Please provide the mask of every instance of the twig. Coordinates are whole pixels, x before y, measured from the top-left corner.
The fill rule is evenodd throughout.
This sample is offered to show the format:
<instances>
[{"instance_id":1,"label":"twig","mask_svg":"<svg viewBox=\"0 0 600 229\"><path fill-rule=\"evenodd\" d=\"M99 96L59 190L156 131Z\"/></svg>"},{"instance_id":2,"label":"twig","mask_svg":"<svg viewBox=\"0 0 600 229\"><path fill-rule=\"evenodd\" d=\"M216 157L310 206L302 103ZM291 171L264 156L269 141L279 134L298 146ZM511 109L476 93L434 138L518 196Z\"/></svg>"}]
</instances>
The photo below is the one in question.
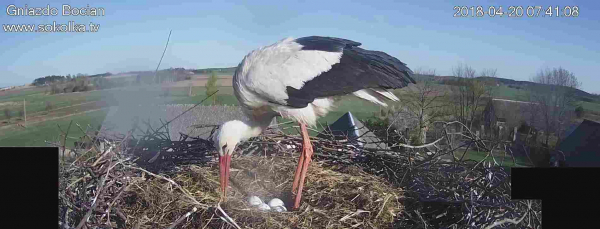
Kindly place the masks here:
<instances>
[{"instance_id":1,"label":"twig","mask_svg":"<svg viewBox=\"0 0 600 229\"><path fill-rule=\"evenodd\" d=\"M413 146L406 144L398 143L397 146L408 148L415 149L423 148L431 146L435 144L444 139L443 137L438 139L433 142L423 145L417 146Z\"/></svg>"},{"instance_id":2,"label":"twig","mask_svg":"<svg viewBox=\"0 0 600 229\"><path fill-rule=\"evenodd\" d=\"M381 207L379 212L378 213L375 218L378 218L379 216L382 212L385 206L385 205L389 199L389 198L393 195L389 194L388 195L384 201Z\"/></svg>"},{"instance_id":3,"label":"twig","mask_svg":"<svg viewBox=\"0 0 600 229\"><path fill-rule=\"evenodd\" d=\"M241 229L234 220L229 217L225 211L221 208L219 203L217 203L217 205L216 209L220 211L224 216L226 220L224 220L224 221L238 229Z\"/></svg>"},{"instance_id":4,"label":"twig","mask_svg":"<svg viewBox=\"0 0 600 229\"><path fill-rule=\"evenodd\" d=\"M201 104L206 100L218 92L220 90L216 90L216 91L209 95L205 98L190 108L178 115L174 118L167 122L163 124L160 128L156 129L153 133L149 133L149 129L146 134L142 139L141 137L138 141L138 142L132 151L134 151L136 150L138 146L140 141L143 139L145 140L146 139L150 136L154 136L156 133L167 125L181 116L192 109Z\"/></svg>"},{"instance_id":5,"label":"twig","mask_svg":"<svg viewBox=\"0 0 600 229\"><path fill-rule=\"evenodd\" d=\"M110 213L113 206L120 198L120 197L124 191L125 191L134 183L131 183L126 186L122 188L122 189L113 200L108 206L106 211L106 215L110 217ZM106 222L109 223L111 222Z\"/></svg>"},{"instance_id":6,"label":"twig","mask_svg":"<svg viewBox=\"0 0 600 229\"><path fill-rule=\"evenodd\" d=\"M144 169L132 166L126 165L126 167L142 171L152 176L165 180L174 185L181 191L184 192L182 193L195 204L202 207L202 208L207 209L209 208L209 206L205 204L203 204L199 202L194 198L192 197L190 193L174 181L170 179L160 175L155 174Z\"/></svg>"},{"instance_id":7,"label":"twig","mask_svg":"<svg viewBox=\"0 0 600 229\"><path fill-rule=\"evenodd\" d=\"M58 224L60 225L58 226L64 229L72 229L72 227L71 227L65 223L59 221Z\"/></svg>"},{"instance_id":8,"label":"twig","mask_svg":"<svg viewBox=\"0 0 600 229\"><path fill-rule=\"evenodd\" d=\"M495 222L491 224L484 228L486 229L490 229L503 224L506 223L511 223L515 225L518 225L528 214L529 213L525 213L519 220L507 218L507 219L500 220Z\"/></svg>"},{"instance_id":9,"label":"twig","mask_svg":"<svg viewBox=\"0 0 600 229\"><path fill-rule=\"evenodd\" d=\"M99 190L98 190L96 195L92 202L92 204L90 208L86 214L80 222L76 229L80 229L88 220L96 206L98 202L97 199L103 192L105 190L104 187L105 187L104 184L110 172L110 169L121 163L121 161L120 161L111 166L107 169L106 175L101 181L99 186Z\"/></svg>"},{"instance_id":10,"label":"twig","mask_svg":"<svg viewBox=\"0 0 600 229\"><path fill-rule=\"evenodd\" d=\"M71 125L73 121L72 119L70 122L67 130L66 133L64 133L63 143L62 150L63 148L62 153L63 161L64 163L65 157L66 145L66 141ZM58 124L57 125L61 131L62 133L62 130Z\"/></svg>"},{"instance_id":11,"label":"twig","mask_svg":"<svg viewBox=\"0 0 600 229\"><path fill-rule=\"evenodd\" d=\"M178 225L180 223L186 218L190 216L191 214L195 213L198 209L199 208L195 207L193 209L185 214L179 218L172 224L168 227L167 228L167 229L171 229Z\"/></svg>"},{"instance_id":12,"label":"twig","mask_svg":"<svg viewBox=\"0 0 600 229\"><path fill-rule=\"evenodd\" d=\"M114 145L110 144L109 149L108 149L104 152L102 154L92 165L92 167L96 166L101 160L102 159L111 152L112 152L113 146Z\"/></svg>"},{"instance_id":13,"label":"twig","mask_svg":"<svg viewBox=\"0 0 600 229\"><path fill-rule=\"evenodd\" d=\"M415 213L418 215L422 222L425 229L427 229L427 224L423 218L418 210L415 210Z\"/></svg>"},{"instance_id":14,"label":"twig","mask_svg":"<svg viewBox=\"0 0 600 229\"><path fill-rule=\"evenodd\" d=\"M210 223L211 220L212 222L212 218L213 220L215 214L213 213L211 217L207 222L202 229L205 229Z\"/></svg>"},{"instance_id":15,"label":"twig","mask_svg":"<svg viewBox=\"0 0 600 229\"><path fill-rule=\"evenodd\" d=\"M343 217L338 221L341 222L342 222L352 217L361 213L367 213L371 211L367 211L360 209L357 210L357 211L347 215Z\"/></svg>"}]
</instances>

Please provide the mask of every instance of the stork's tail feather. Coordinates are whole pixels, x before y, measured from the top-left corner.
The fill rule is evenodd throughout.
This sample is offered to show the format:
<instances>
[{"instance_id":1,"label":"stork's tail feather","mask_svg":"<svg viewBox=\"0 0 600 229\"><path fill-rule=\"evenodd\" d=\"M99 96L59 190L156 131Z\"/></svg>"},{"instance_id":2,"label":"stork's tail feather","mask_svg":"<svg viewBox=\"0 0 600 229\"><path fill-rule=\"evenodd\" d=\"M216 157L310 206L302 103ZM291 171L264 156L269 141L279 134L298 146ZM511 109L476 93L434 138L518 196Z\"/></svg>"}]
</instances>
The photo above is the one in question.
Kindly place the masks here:
<instances>
[{"instance_id":1,"label":"stork's tail feather","mask_svg":"<svg viewBox=\"0 0 600 229\"><path fill-rule=\"evenodd\" d=\"M391 92L387 90L383 89L372 89L372 90L381 95L382 95L387 98L395 102L399 101L399 98L397 97Z\"/></svg>"},{"instance_id":2,"label":"stork's tail feather","mask_svg":"<svg viewBox=\"0 0 600 229\"><path fill-rule=\"evenodd\" d=\"M354 92L353 94L358 97L374 103L378 104L382 106L387 107L386 100L391 100L395 102L400 100L393 94L393 93L384 89L365 89Z\"/></svg>"}]
</instances>

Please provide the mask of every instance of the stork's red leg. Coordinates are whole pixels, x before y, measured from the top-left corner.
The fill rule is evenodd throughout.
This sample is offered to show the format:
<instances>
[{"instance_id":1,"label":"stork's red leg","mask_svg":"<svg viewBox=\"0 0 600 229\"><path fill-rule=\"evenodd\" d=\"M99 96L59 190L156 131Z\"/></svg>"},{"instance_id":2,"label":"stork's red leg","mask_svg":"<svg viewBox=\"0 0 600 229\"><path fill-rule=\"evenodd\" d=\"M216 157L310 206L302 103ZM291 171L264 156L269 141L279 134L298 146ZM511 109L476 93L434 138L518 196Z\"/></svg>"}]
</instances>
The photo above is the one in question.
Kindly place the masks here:
<instances>
[{"instance_id":1,"label":"stork's red leg","mask_svg":"<svg viewBox=\"0 0 600 229\"><path fill-rule=\"evenodd\" d=\"M297 168L294 176L294 180L292 189L292 193L296 193L300 176L304 162L304 157L305 159L304 152L304 148L303 146L303 150L300 154L300 155Z\"/></svg>"},{"instance_id":2,"label":"stork's red leg","mask_svg":"<svg viewBox=\"0 0 600 229\"><path fill-rule=\"evenodd\" d=\"M313 151L311 141L310 143L310 138L305 124L300 124L303 138L303 150L302 154L304 158L302 160L302 165L298 166L301 167L300 179L298 182L298 189L296 195L295 202L293 207L294 209L298 209L300 205L300 202L305 179L307 170L310 163Z\"/></svg>"}]
</instances>

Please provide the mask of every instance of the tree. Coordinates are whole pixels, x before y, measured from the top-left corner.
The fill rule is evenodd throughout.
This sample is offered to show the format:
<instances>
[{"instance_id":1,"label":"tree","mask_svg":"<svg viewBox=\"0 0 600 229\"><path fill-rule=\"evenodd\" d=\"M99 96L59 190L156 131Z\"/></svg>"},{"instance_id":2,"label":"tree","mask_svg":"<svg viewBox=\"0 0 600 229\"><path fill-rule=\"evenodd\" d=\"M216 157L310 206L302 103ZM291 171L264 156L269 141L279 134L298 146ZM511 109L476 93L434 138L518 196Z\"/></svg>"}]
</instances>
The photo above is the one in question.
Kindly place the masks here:
<instances>
[{"instance_id":1,"label":"tree","mask_svg":"<svg viewBox=\"0 0 600 229\"><path fill-rule=\"evenodd\" d=\"M447 93L432 81L436 75L435 70L424 70L420 68L414 71L415 75L419 76L415 85L410 87L407 87L405 91L399 98L403 107L397 111L393 122L397 122L400 119L411 122L415 119L415 134L412 139L416 139L410 142L416 144L424 144L426 141L426 134L430 123L446 115L444 108L445 108L443 99ZM405 125L395 125L402 130L408 127Z\"/></svg>"},{"instance_id":2,"label":"tree","mask_svg":"<svg viewBox=\"0 0 600 229\"><path fill-rule=\"evenodd\" d=\"M472 130L475 121L481 120L481 115L485 107L484 103L486 98L491 98L494 92L493 88L494 84L493 81L478 79L476 77L476 71L468 65L459 64L459 65L453 68L453 74L456 78L451 84L451 88L452 112L455 118L455 119L466 125ZM481 76L496 77L496 70L487 69L482 72Z\"/></svg>"},{"instance_id":3,"label":"tree","mask_svg":"<svg viewBox=\"0 0 600 229\"><path fill-rule=\"evenodd\" d=\"M561 138L568 125L572 123L574 114L574 110L577 101L574 95L575 89L579 88L581 84L575 75L567 70L561 67L550 69L542 69L533 77L529 80L538 84L530 87L529 93L527 98L538 105L532 107L538 118L537 120L545 134L545 144L549 147L549 138L552 133L557 136L557 143Z\"/></svg>"},{"instance_id":4,"label":"tree","mask_svg":"<svg viewBox=\"0 0 600 229\"><path fill-rule=\"evenodd\" d=\"M488 77L495 78L497 75L497 69L484 69L485 70L482 70L480 75L482 76L480 77Z\"/></svg>"},{"instance_id":5,"label":"tree","mask_svg":"<svg viewBox=\"0 0 600 229\"><path fill-rule=\"evenodd\" d=\"M32 84L35 86L41 86L50 84L56 82L61 82L65 80L65 77L63 76L55 75L51 75L49 76L41 77L34 80Z\"/></svg>"},{"instance_id":6,"label":"tree","mask_svg":"<svg viewBox=\"0 0 600 229\"><path fill-rule=\"evenodd\" d=\"M206 95L208 96L216 92L218 88L217 82L218 80L218 78L215 71L212 71L210 76L205 86L206 86ZM217 103L216 102L216 95L213 95L213 104Z\"/></svg>"}]
</instances>

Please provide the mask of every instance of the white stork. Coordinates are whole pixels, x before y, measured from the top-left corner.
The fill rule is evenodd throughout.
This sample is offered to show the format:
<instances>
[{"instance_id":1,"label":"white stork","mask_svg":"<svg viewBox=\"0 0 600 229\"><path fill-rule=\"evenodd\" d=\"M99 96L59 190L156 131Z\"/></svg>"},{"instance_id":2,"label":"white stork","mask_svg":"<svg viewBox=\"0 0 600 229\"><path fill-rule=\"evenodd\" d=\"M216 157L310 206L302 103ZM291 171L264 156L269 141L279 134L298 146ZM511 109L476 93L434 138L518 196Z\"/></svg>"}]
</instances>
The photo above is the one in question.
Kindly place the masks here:
<instances>
[{"instance_id":1,"label":"white stork","mask_svg":"<svg viewBox=\"0 0 600 229\"><path fill-rule=\"evenodd\" d=\"M318 118L327 114L333 107L334 97L352 93L356 96L386 107L385 100L399 101L397 97L386 89L402 88L415 81L411 76L412 72L403 62L383 52L366 50L358 47L361 43L339 38L311 36L295 39L287 38L269 46L262 47L249 53L238 66L233 77L234 93L245 113L249 117L249 121L232 120L222 124L213 139L219 154L222 198L226 198L226 189L228 185L230 161L235 148L240 142L259 135L268 127L274 117L279 116L290 118L298 122L301 128L303 143L303 150L300 156L293 183L292 193L296 193L294 209L299 207L305 176L313 152L306 126L315 127Z\"/></svg>"}]
</instances>

